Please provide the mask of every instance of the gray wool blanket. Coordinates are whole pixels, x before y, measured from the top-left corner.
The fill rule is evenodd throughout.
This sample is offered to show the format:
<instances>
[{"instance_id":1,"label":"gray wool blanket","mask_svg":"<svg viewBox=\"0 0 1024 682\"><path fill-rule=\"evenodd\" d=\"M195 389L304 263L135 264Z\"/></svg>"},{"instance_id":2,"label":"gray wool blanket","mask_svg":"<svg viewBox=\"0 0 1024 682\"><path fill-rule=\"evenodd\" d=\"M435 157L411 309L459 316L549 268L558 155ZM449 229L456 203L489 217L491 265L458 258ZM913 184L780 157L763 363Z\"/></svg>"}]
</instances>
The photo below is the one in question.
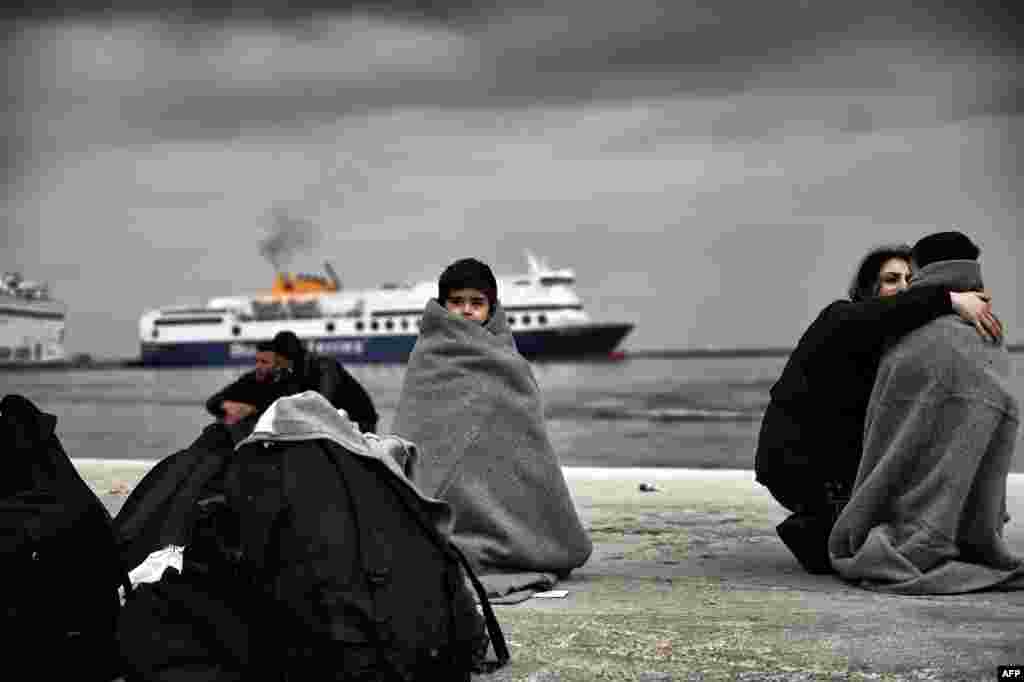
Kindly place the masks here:
<instances>
[{"instance_id":1,"label":"gray wool blanket","mask_svg":"<svg viewBox=\"0 0 1024 682\"><path fill-rule=\"evenodd\" d=\"M414 443L421 457L415 483L427 494L450 503L455 514L453 539L469 557L490 595L512 601L529 596L531 590L551 588L557 578L586 563L593 546L580 520L546 430L541 395L529 363L519 353L499 303L486 326L454 316L432 299L425 308L418 339L410 357L392 432Z\"/></svg>"},{"instance_id":2,"label":"gray wool blanket","mask_svg":"<svg viewBox=\"0 0 1024 682\"><path fill-rule=\"evenodd\" d=\"M1018 430L1019 408L1007 385L1011 366L1007 350L983 341L973 328L952 315L941 317L906 336L883 356L868 408L864 449L852 497L835 524L828 542L832 564L842 577L873 590L905 594L952 594L988 589L1024 589L1024 562L1012 554L1003 539L1006 484ZM974 261L949 261L928 265L915 279L915 285L938 282L964 289L981 288L980 270Z\"/></svg>"}]
</instances>

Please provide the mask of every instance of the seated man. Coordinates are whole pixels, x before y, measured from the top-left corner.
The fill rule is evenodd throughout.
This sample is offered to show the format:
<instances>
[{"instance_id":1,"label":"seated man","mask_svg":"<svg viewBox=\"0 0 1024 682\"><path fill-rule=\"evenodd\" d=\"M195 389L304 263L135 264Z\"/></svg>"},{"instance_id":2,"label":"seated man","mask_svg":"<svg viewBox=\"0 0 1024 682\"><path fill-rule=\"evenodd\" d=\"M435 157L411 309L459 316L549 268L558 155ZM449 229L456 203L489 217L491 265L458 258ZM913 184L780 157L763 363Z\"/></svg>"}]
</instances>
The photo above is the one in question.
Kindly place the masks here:
<instances>
[{"instance_id":1,"label":"seated man","mask_svg":"<svg viewBox=\"0 0 1024 682\"><path fill-rule=\"evenodd\" d=\"M455 262L440 277L438 299L429 301L423 314L419 336L409 360L392 432L415 443L421 459L415 482L425 495L449 502L455 514L453 538L474 565L489 593L506 601L524 600L536 589L546 589L588 560L592 550L591 540L582 526L546 430L540 392L529 363L519 354L498 299L496 281L488 266L471 258Z\"/></svg>"},{"instance_id":2,"label":"seated man","mask_svg":"<svg viewBox=\"0 0 1024 682\"><path fill-rule=\"evenodd\" d=\"M351 420L365 433L375 433L378 417L370 396L359 382L334 358L322 356L307 350L295 334L290 331L282 331L276 335L270 345L274 353L274 367L284 371L295 386L293 393L311 390L319 392L337 409L343 409Z\"/></svg>"},{"instance_id":3,"label":"seated man","mask_svg":"<svg viewBox=\"0 0 1024 682\"><path fill-rule=\"evenodd\" d=\"M207 411L224 423L230 425L236 424L247 417L260 414L275 400L283 394L283 387L279 382L280 376L275 371L275 358L274 347L271 342L262 342L257 347L255 368L209 398L206 403Z\"/></svg>"},{"instance_id":4,"label":"seated man","mask_svg":"<svg viewBox=\"0 0 1024 682\"><path fill-rule=\"evenodd\" d=\"M973 329L953 314L938 318L903 337L883 355L867 411L863 454L851 497L832 529L828 545L832 564L842 577L880 591L910 594L949 594L991 588L1024 590L1024 561L1011 553L1003 539L1007 479L1019 426L1019 407L1007 384L1012 369L1006 348L986 343ZM927 236L915 245L911 254L917 268L910 289L937 283L964 290L983 289L977 246L958 231Z\"/></svg>"}]
</instances>

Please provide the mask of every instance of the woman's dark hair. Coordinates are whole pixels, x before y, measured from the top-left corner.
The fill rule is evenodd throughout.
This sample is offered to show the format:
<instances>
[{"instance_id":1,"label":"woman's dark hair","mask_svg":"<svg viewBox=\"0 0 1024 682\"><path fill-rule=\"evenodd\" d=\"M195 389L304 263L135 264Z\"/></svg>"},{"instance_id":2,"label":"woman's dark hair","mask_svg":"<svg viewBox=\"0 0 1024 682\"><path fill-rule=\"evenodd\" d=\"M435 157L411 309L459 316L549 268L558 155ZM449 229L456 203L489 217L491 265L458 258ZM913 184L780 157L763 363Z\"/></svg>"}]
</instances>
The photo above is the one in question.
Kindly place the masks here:
<instances>
[{"instance_id":1,"label":"woman's dark hair","mask_svg":"<svg viewBox=\"0 0 1024 682\"><path fill-rule=\"evenodd\" d=\"M890 244L874 248L863 258L857 269L848 291L849 300L856 302L872 299L878 295L879 287L879 276L882 265L891 258L899 258L909 263L911 259L911 247L907 244Z\"/></svg>"}]
</instances>

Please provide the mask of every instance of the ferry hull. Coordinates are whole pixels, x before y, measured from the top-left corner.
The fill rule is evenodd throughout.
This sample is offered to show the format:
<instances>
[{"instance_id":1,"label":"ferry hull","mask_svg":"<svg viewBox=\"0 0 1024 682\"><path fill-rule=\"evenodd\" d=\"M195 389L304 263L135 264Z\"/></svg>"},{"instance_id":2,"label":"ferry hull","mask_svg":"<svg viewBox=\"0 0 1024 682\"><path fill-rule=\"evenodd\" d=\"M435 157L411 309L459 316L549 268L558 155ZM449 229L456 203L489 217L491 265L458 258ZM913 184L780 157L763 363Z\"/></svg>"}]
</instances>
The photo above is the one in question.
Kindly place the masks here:
<instances>
[{"instance_id":1,"label":"ferry hull","mask_svg":"<svg viewBox=\"0 0 1024 682\"><path fill-rule=\"evenodd\" d=\"M514 333L517 347L524 356L532 360L563 360L609 356L635 325L625 324L591 324ZM248 365L254 364L257 343L266 339L254 339L242 341L228 342L141 343L141 365L153 367L170 367ZM368 336L322 336L304 340L309 348L322 355L334 356L343 363L406 363L418 336L410 334Z\"/></svg>"}]
</instances>

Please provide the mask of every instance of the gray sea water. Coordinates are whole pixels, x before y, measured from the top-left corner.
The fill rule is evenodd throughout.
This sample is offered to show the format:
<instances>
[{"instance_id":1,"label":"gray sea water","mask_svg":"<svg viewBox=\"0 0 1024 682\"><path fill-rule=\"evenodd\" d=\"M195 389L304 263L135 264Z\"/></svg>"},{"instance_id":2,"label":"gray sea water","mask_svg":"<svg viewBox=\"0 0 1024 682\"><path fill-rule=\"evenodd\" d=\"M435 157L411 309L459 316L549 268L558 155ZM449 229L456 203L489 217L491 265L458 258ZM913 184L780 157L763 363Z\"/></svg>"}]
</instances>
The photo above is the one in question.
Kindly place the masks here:
<instances>
[{"instance_id":1,"label":"gray sea water","mask_svg":"<svg viewBox=\"0 0 1024 682\"><path fill-rule=\"evenodd\" d=\"M535 373L543 392L550 436L562 463L574 466L685 467L751 469L761 415L768 402L768 390L783 368L785 357L762 358L628 358L619 362L533 364ZM245 370L237 368L191 368L187 369L27 370L0 372L0 394L21 393L58 418L57 433L71 458L160 459L189 445L211 419L202 406L206 399ZM405 365L351 365L347 369L368 389L381 416L379 431L388 433L397 404L405 371ZM1024 354L1014 354L1013 388L1019 400L1024 401ZM1019 438L1013 471L1024 471L1024 436Z\"/></svg>"}]
</instances>

